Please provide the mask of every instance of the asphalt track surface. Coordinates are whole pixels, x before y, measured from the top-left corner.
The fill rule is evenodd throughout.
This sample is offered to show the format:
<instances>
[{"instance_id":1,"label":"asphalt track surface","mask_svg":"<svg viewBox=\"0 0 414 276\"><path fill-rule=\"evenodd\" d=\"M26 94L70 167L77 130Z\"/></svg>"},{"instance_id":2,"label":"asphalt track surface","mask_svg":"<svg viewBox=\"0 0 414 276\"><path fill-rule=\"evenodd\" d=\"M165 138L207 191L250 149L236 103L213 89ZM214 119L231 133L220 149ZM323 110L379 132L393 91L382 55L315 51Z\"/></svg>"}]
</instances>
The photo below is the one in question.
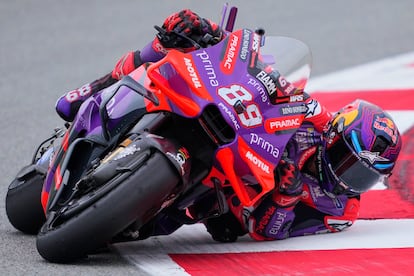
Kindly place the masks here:
<instances>
[{"instance_id":1,"label":"asphalt track surface","mask_svg":"<svg viewBox=\"0 0 414 276\"><path fill-rule=\"evenodd\" d=\"M2 161L0 167L0 271L0 275L140 275L139 270L115 252L107 252L75 265L58 265L45 262L36 251L34 237L20 234L8 222L4 209L4 200L8 185L20 168L30 161L35 146L57 126L63 124L54 111L54 103L61 94L109 72L116 61L124 52L141 48L152 38L155 32L152 26L161 23L166 16L183 8L191 8L203 16L218 21L223 1L194 2L190 1L153 1L63 0L59 1L47 0L0 1L0 151ZM414 27L412 16L414 1L408 0L390 1L386 0L310 1L270 1L228 1L240 8L236 28L247 27L251 28L264 27L268 33L296 37L307 43L313 51L313 76L320 76L334 71L414 50Z\"/></svg>"}]
</instances>

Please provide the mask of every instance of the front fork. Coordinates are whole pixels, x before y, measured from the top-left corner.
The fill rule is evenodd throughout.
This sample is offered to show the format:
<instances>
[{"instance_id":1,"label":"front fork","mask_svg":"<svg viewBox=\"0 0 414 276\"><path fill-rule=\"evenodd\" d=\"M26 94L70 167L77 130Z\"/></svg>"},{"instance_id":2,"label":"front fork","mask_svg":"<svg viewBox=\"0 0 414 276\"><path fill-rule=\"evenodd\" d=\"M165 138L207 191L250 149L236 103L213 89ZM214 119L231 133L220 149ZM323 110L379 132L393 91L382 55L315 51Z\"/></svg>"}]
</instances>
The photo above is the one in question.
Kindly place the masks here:
<instances>
[{"instance_id":1,"label":"front fork","mask_svg":"<svg viewBox=\"0 0 414 276\"><path fill-rule=\"evenodd\" d=\"M12 189L20 185L29 179L34 177L35 175L39 175L43 179L45 178L51 159L54 153L54 147L55 141L63 136L66 131L62 128L56 128L51 136L40 143L34 154L32 158L31 164L24 167L19 171L14 181L10 184L9 189Z\"/></svg>"}]
</instances>

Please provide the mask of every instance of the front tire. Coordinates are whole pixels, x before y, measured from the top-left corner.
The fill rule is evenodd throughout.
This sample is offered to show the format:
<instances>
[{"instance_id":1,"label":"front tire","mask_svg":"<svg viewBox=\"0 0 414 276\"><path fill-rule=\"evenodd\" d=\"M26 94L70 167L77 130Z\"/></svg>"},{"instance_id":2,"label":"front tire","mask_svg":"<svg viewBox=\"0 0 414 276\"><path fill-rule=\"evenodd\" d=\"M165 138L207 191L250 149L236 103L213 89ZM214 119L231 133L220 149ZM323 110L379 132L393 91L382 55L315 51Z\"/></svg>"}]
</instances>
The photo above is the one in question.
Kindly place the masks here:
<instances>
[{"instance_id":1,"label":"front tire","mask_svg":"<svg viewBox=\"0 0 414 276\"><path fill-rule=\"evenodd\" d=\"M83 257L110 242L113 237L135 221L142 225L160 210L161 205L176 188L180 180L176 170L165 156L156 150L134 171L121 183L91 205L79 213L63 221L47 221L43 226L38 234L36 243L39 254L48 261L60 263L72 262Z\"/></svg>"},{"instance_id":2,"label":"front tire","mask_svg":"<svg viewBox=\"0 0 414 276\"><path fill-rule=\"evenodd\" d=\"M10 223L18 230L24 233L33 235L37 234L46 219L41 204L41 192L46 172L43 172L37 165L30 165L23 168L9 186L8 189L5 201L6 213Z\"/></svg>"}]
</instances>

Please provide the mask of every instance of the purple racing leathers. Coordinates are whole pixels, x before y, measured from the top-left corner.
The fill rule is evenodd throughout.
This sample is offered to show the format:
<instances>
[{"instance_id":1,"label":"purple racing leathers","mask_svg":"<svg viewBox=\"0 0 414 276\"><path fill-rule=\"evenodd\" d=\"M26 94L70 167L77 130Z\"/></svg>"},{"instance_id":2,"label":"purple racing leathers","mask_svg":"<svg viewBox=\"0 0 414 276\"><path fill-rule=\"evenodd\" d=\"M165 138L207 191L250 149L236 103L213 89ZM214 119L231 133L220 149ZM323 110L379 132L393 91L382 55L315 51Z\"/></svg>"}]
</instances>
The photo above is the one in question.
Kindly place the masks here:
<instances>
[{"instance_id":1,"label":"purple racing leathers","mask_svg":"<svg viewBox=\"0 0 414 276\"><path fill-rule=\"evenodd\" d=\"M330 117L322 112L319 103L314 100L307 100L307 119L297 131L292 138L286 149L285 153L298 164L301 171L301 176L303 183L302 199L295 206L281 207L274 203L272 205L268 200L264 200L251 214L248 221L248 230L251 237L257 240L273 240L284 239L290 237L341 231L351 226L358 216L359 210L359 197L354 197L350 198L345 195L334 196L326 192L321 188L320 183L325 180L320 173L314 173L320 171L319 167L321 164L320 148L322 139L321 127L315 127L315 121L320 125L321 117L325 116L326 120Z\"/></svg>"}]
</instances>

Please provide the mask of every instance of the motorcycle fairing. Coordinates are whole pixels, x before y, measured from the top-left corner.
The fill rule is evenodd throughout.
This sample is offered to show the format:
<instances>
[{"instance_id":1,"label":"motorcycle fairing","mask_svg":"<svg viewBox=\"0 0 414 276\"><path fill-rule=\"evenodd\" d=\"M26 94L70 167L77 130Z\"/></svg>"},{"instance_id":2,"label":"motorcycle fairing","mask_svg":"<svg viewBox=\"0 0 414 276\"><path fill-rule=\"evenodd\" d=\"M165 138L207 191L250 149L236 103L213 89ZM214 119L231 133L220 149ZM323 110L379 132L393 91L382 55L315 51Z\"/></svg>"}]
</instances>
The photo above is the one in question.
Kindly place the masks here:
<instances>
[{"instance_id":1,"label":"motorcycle fairing","mask_svg":"<svg viewBox=\"0 0 414 276\"><path fill-rule=\"evenodd\" d=\"M170 51L165 58L149 66L147 73L157 94L159 98L166 97L169 104L169 109L178 114L187 117L198 117L212 102L217 106L228 125L232 127L237 136L233 141L219 148L216 156L218 161L217 165L229 176L231 185L246 206L251 206L263 195L274 188L273 168L277 165L282 155L285 145L292 135L300 125L304 117L303 98L303 87L306 82L288 82L289 85L298 87L286 89L279 81L286 81L278 72L264 61L273 59L268 57L263 58L260 54L261 37L250 30L244 29L230 34L226 39L214 46L185 54L174 50ZM243 182L239 175L250 174L255 176L262 188L261 192L253 198L248 197ZM290 116L282 113L283 107L296 108L302 111Z\"/></svg>"},{"instance_id":2,"label":"motorcycle fairing","mask_svg":"<svg viewBox=\"0 0 414 276\"><path fill-rule=\"evenodd\" d=\"M68 185L67 181L70 179L72 184L80 178L94 159L100 156L110 149L110 145L114 143L123 133L128 130L132 123L136 121L146 113L146 101L151 101L154 105L158 104L157 99L141 85L129 77L127 77L87 99L81 106L75 119L63 138L62 144L51 163L42 191L41 198L42 205L44 210L51 208L56 202L49 199L59 197L55 196L59 191L62 191L61 186Z\"/></svg>"}]
</instances>

